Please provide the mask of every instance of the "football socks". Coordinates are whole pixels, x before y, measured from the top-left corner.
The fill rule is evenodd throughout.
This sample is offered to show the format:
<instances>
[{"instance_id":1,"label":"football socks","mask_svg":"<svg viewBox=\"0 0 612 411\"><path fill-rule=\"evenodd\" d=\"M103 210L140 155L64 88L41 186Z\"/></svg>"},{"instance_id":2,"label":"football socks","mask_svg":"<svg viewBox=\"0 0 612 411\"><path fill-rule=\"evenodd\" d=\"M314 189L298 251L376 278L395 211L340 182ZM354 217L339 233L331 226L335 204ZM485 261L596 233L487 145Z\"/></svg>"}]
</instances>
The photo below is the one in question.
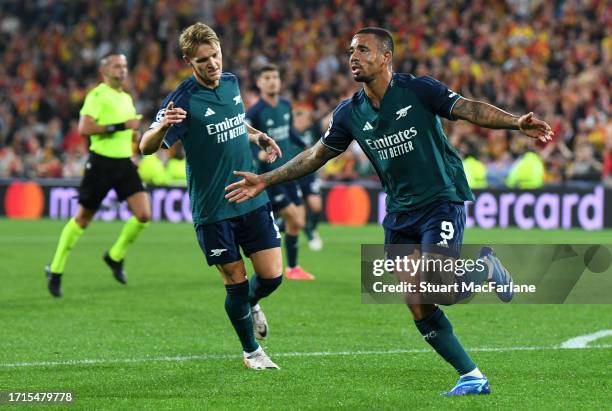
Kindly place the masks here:
<instances>
[{"instance_id":1,"label":"football socks","mask_svg":"<svg viewBox=\"0 0 612 411\"><path fill-rule=\"evenodd\" d=\"M255 306L259 301L261 299L266 297L276 290L280 285L282 281L283 277L282 275L272 279L268 279L260 278L255 274L251 276L249 283L249 302L251 306Z\"/></svg>"},{"instance_id":2,"label":"football socks","mask_svg":"<svg viewBox=\"0 0 612 411\"><path fill-rule=\"evenodd\" d=\"M243 351L248 353L253 352L258 349L259 345L255 340L252 320L251 315L251 307L249 303L249 282L245 281L238 284L229 284L225 285L226 291L225 309L230 320L239 338L242 345Z\"/></svg>"},{"instance_id":3,"label":"football socks","mask_svg":"<svg viewBox=\"0 0 612 411\"><path fill-rule=\"evenodd\" d=\"M133 216L126 221L118 238L114 245L109 249L109 255L113 261L119 261L123 260L127 252L128 246L137 238L141 231L149 225L149 223L142 223Z\"/></svg>"},{"instance_id":4,"label":"football socks","mask_svg":"<svg viewBox=\"0 0 612 411\"><path fill-rule=\"evenodd\" d=\"M287 267L292 268L296 267L298 258L298 236L290 235L285 232L285 245L287 261Z\"/></svg>"},{"instance_id":5,"label":"football socks","mask_svg":"<svg viewBox=\"0 0 612 411\"><path fill-rule=\"evenodd\" d=\"M59 274L64 272L66 262L69 254L79 238L85 230L77 224L74 218L71 218L64 227L60 236L56 250L52 261L50 267L51 272Z\"/></svg>"},{"instance_id":6,"label":"football socks","mask_svg":"<svg viewBox=\"0 0 612 411\"><path fill-rule=\"evenodd\" d=\"M442 310L438 306L435 311L425 318L421 320L416 320L415 325L421 333L426 341L433 347L435 351L454 367L461 376L475 370L476 365L465 351L463 347L453 332L452 325Z\"/></svg>"}]
</instances>

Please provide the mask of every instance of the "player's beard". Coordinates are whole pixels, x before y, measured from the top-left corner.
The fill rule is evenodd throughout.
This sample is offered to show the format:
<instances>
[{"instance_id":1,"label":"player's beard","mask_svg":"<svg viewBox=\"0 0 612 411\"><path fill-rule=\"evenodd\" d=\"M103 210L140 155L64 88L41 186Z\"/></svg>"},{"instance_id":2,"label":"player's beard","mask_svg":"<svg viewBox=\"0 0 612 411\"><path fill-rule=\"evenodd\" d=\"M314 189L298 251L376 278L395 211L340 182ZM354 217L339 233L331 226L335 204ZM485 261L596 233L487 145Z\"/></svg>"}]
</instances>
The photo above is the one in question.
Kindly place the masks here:
<instances>
[{"instance_id":1,"label":"player's beard","mask_svg":"<svg viewBox=\"0 0 612 411\"><path fill-rule=\"evenodd\" d=\"M356 82L368 83L372 82L374 80L374 76L368 76L364 74L359 74L353 77Z\"/></svg>"}]
</instances>

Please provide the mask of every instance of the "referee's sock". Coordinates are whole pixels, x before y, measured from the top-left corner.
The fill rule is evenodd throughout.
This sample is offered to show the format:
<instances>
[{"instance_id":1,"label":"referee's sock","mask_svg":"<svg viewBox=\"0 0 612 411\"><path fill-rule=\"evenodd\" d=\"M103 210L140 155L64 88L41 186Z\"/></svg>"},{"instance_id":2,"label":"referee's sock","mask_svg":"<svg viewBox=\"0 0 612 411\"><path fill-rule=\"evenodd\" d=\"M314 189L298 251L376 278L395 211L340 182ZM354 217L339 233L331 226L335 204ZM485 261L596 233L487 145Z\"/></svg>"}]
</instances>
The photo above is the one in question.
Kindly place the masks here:
<instances>
[{"instance_id":1,"label":"referee's sock","mask_svg":"<svg viewBox=\"0 0 612 411\"><path fill-rule=\"evenodd\" d=\"M84 231L76 222L72 217L64 227L60 236L58 243L52 262L50 266L50 270L52 273L59 274L63 273L68 256L70 252Z\"/></svg>"},{"instance_id":2,"label":"referee's sock","mask_svg":"<svg viewBox=\"0 0 612 411\"><path fill-rule=\"evenodd\" d=\"M240 340L244 352L251 353L258 349L259 345L255 340L251 312L251 307L249 303L249 282L245 281L238 284L229 284L225 285L226 291L225 310Z\"/></svg>"},{"instance_id":3,"label":"referee's sock","mask_svg":"<svg viewBox=\"0 0 612 411\"><path fill-rule=\"evenodd\" d=\"M476 365L465 351L462 345L453 332L452 325L442 310L438 306L435 311L428 316L420 320L415 321L416 326L423 336L427 343L431 345L437 353L455 368L460 375L464 375L476 369Z\"/></svg>"},{"instance_id":4,"label":"referee's sock","mask_svg":"<svg viewBox=\"0 0 612 411\"><path fill-rule=\"evenodd\" d=\"M132 216L126 222L123 227L119 237L109 251L109 255L111 259L118 262L124 259L129 245L137 238L141 231L149 225L149 223L141 223L136 217Z\"/></svg>"}]
</instances>

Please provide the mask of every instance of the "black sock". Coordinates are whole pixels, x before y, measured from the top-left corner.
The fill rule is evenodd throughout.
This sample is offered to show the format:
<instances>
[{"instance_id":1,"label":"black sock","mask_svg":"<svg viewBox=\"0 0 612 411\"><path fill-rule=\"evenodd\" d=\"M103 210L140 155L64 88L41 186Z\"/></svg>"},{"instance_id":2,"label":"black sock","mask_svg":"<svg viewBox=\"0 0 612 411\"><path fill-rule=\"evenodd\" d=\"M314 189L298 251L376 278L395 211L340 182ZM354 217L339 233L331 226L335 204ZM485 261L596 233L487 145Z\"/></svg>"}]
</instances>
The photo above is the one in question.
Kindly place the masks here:
<instances>
[{"instance_id":1,"label":"black sock","mask_svg":"<svg viewBox=\"0 0 612 411\"><path fill-rule=\"evenodd\" d=\"M253 275L249 282L250 287L249 294L249 302L251 306L256 305L260 299L267 297L279 287L282 281L283 277L282 275L275 278L270 279L266 279L258 277L257 275Z\"/></svg>"},{"instance_id":2,"label":"black sock","mask_svg":"<svg viewBox=\"0 0 612 411\"><path fill-rule=\"evenodd\" d=\"M285 244L287 261L287 265L289 268L293 268L297 266L298 262L297 263L298 257L298 236L288 235L290 234L285 233Z\"/></svg>"},{"instance_id":3,"label":"black sock","mask_svg":"<svg viewBox=\"0 0 612 411\"><path fill-rule=\"evenodd\" d=\"M311 226L312 231L316 231L317 225L318 225L321 214L321 212L316 212L318 213L311 213L309 218Z\"/></svg>"},{"instance_id":4,"label":"black sock","mask_svg":"<svg viewBox=\"0 0 612 411\"><path fill-rule=\"evenodd\" d=\"M251 315L251 307L249 303L249 282L245 281L241 283L225 285L227 294L225 302L225 309L230 320L239 338L245 352L253 352L260 346L255 340Z\"/></svg>"},{"instance_id":5,"label":"black sock","mask_svg":"<svg viewBox=\"0 0 612 411\"><path fill-rule=\"evenodd\" d=\"M475 364L466 352L456 336L454 335L452 325L441 309L438 306L435 311L424 319L415 321L416 326L423 336L426 341L434 348L436 352L454 367L460 375L470 372L476 368Z\"/></svg>"},{"instance_id":6,"label":"black sock","mask_svg":"<svg viewBox=\"0 0 612 411\"><path fill-rule=\"evenodd\" d=\"M303 230L308 240L309 241L313 240L314 236L313 235L313 231L311 218L311 214L312 213L308 212L305 226Z\"/></svg>"}]
</instances>

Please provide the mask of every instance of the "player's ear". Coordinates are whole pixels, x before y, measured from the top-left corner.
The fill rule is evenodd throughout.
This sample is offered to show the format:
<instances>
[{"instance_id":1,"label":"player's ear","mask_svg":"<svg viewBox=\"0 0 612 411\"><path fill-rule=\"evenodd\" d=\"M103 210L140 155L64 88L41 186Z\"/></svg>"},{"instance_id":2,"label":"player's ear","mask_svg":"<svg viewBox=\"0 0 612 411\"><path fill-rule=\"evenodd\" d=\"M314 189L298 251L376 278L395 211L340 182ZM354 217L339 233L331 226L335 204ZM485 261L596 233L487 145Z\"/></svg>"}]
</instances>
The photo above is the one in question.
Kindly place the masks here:
<instances>
[{"instance_id":1,"label":"player's ear","mask_svg":"<svg viewBox=\"0 0 612 411\"><path fill-rule=\"evenodd\" d=\"M391 66L392 62L392 56L393 58L391 51L388 50L384 52L383 57L383 61L386 67L387 66Z\"/></svg>"},{"instance_id":2,"label":"player's ear","mask_svg":"<svg viewBox=\"0 0 612 411\"><path fill-rule=\"evenodd\" d=\"M191 63L190 58L185 55L182 56L184 62L189 65L191 66Z\"/></svg>"}]
</instances>

